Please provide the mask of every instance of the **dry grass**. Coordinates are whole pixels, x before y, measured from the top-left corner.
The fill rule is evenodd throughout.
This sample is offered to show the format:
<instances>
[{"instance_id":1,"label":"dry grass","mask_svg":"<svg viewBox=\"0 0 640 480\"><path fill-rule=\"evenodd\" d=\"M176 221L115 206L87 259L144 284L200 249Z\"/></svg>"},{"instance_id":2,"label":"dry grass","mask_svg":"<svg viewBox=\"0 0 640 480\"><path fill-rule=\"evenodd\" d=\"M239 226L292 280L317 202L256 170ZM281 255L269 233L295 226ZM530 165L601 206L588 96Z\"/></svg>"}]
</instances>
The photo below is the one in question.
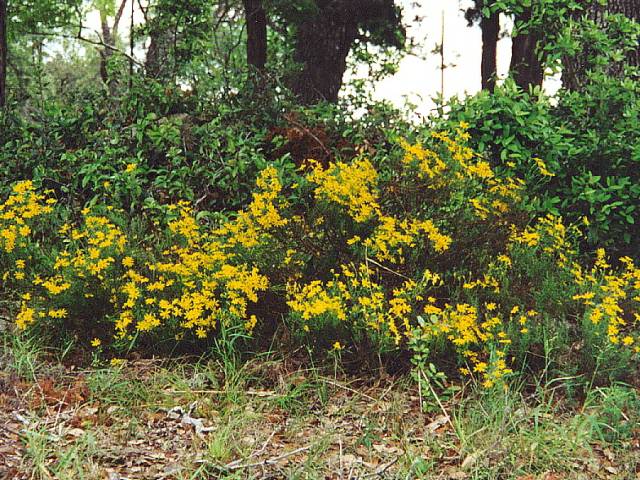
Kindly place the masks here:
<instances>
[{"instance_id":1,"label":"dry grass","mask_svg":"<svg viewBox=\"0 0 640 480\"><path fill-rule=\"evenodd\" d=\"M357 378L329 375L288 360L257 359L240 365L210 361L135 361L118 368L94 368L83 371L46 362L14 358L25 351L5 350L0 385L0 479L176 479L243 478L358 479L372 478L479 479L635 479L640 465L637 394L629 387L616 386L591 391L584 400L572 401L557 394L562 389L542 388L531 393L462 391L440 405L430 405L429 413L421 412L417 389L409 377L385 378L374 383Z\"/></svg>"}]
</instances>

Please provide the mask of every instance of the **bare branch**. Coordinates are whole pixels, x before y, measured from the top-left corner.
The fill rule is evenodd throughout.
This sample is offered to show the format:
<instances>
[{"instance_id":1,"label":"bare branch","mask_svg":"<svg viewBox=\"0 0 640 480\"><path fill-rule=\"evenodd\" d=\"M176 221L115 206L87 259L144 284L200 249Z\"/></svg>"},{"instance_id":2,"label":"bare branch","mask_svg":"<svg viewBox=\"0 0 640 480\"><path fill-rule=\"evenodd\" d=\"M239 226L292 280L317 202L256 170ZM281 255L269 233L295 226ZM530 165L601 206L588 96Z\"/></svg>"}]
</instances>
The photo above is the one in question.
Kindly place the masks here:
<instances>
[{"instance_id":1,"label":"bare branch","mask_svg":"<svg viewBox=\"0 0 640 480\"><path fill-rule=\"evenodd\" d=\"M118 30L119 23L123 14L124 8L127 2L127 0L122 0L122 1L115 16L112 32L113 37L115 38Z\"/></svg>"},{"instance_id":2,"label":"bare branch","mask_svg":"<svg viewBox=\"0 0 640 480\"><path fill-rule=\"evenodd\" d=\"M65 38L78 40L92 45L108 49L126 58L142 68L143 64L127 53L114 46L106 44L104 41L100 40L96 41L85 37L80 33L76 35L72 35L50 32L26 32L27 35L55 38ZM80 31L82 30L82 26L80 26Z\"/></svg>"}]
</instances>

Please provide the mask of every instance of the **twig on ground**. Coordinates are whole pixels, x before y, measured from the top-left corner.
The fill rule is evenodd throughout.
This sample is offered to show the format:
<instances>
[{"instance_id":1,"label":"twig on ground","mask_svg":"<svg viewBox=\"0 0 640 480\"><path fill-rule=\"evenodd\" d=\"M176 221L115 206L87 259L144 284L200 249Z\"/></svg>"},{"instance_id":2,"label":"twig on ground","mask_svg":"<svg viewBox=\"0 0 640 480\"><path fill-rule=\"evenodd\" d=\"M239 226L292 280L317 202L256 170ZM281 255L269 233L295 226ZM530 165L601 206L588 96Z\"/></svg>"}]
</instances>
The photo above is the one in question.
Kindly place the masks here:
<instances>
[{"instance_id":1,"label":"twig on ground","mask_svg":"<svg viewBox=\"0 0 640 480\"><path fill-rule=\"evenodd\" d=\"M312 446L304 446L282 454L277 456L266 459L264 461L245 464L232 465L233 462L224 466L218 468L221 470L234 470L257 467L260 466L274 465L280 460L303 452L309 450Z\"/></svg>"},{"instance_id":2,"label":"twig on ground","mask_svg":"<svg viewBox=\"0 0 640 480\"><path fill-rule=\"evenodd\" d=\"M339 464L340 474L340 478L342 478L343 468L343 449L342 438L340 437L338 438L339 444Z\"/></svg>"},{"instance_id":3,"label":"twig on ground","mask_svg":"<svg viewBox=\"0 0 640 480\"><path fill-rule=\"evenodd\" d=\"M383 474L401 458L401 456L397 456L395 459L377 468L375 472L366 475L362 478L371 478L376 476L383 477Z\"/></svg>"},{"instance_id":4,"label":"twig on ground","mask_svg":"<svg viewBox=\"0 0 640 480\"><path fill-rule=\"evenodd\" d=\"M0 428L14 435L20 436L24 436L25 435L18 431L16 431L16 430L9 427L10 426L0 424Z\"/></svg>"},{"instance_id":5,"label":"twig on ground","mask_svg":"<svg viewBox=\"0 0 640 480\"><path fill-rule=\"evenodd\" d=\"M457 435L455 427L452 422L451 418L441 402L438 396L432 386L424 371L421 371L422 374L432 394L441 410L443 414L446 418L453 431L453 433Z\"/></svg>"},{"instance_id":6,"label":"twig on ground","mask_svg":"<svg viewBox=\"0 0 640 480\"><path fill-rule=\"evenodd\" d=\"M323 376L322 380L329 384L356 394L363 397L375 402L378 402L378 399L372 397L365 393L361 392L358 391L352 388L329 379L330 378L324 378Z\"/></svg>"},{"instance_id":7,"label":"twig on ground","mask_svg":"<svg viewBox=\"0 0 640 480\"><path fill-rule=\"evenodd\" d=\"M230 392L227 390L165 390L164 393L173 394L185 394L189 393L194 394L205 394L220 395L225 394ZM280 396L273 391L263 391L248 390L241 392L247 395L253 396L264 397L269 397Z\"/></svg>"},{"instance_id":8,"label":"twig on ground","mask_svg":"<svg viewBox=\"0 0 640 480\"><path fill-rule=\"evenodd\" d=\"M280 431L282 427L279 427L271 433L267 439L259 449L251 453L247 458L243 459L239 459L231 462L226 465L226 468L232 468L251 458L256 457L262 454L266 449L268 445L276 434Z\"/></svg>"}]
</instances>

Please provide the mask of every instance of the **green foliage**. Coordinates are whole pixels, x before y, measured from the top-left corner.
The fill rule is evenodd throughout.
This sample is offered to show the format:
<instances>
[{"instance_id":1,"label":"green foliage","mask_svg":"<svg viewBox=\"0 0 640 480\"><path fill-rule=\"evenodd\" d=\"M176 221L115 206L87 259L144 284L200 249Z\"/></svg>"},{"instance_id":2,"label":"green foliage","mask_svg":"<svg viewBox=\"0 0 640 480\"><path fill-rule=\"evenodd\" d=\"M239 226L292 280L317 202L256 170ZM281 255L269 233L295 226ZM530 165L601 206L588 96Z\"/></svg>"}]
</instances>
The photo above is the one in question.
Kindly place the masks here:
<instances>
[{"instance_id":1,"label":"green foliage","mask_svg":"<svg viewBox=\"0 0 640 480\"><path fill-rule=\"evenodd\" d=\"M509 80L492 94L482 92L463 101L455 100L450 104L449 123L470 122L474 146L496 166L516 171L528 181L531 210L545 213L560 214L575 223L583 219L589 224L586 241L589 247L603 245L635 256L640 249L637 236L632 235L633 226L640 221L640 192L638 170L640 143L637 126L640 113L640 103L636 69L623 64L625 56L637 48L640 26L622 15L606 15L600 24L567 14L566 8L574 9L575 5L556 5L552 2L535 2L535 7L563 19L557 29L551 28L542 11L533 15L531 21L554 34L543 43L548 65L556 69L564 66L567 76L572 75L580 82L577 90L561 90L552 98L546 97L540 91L522 92ZM543 158L553 176L540 175L531 159ZM571 72L573 64L583 71ZM435 124L441 124L444 120L436 117Z\"/></svg>"},{"instance_id":2,"label":"green foliage","mask_svg":"<svg viewBox=\"0 0 640 480\"><path fill-rule=\"evenodd\" d=\"M65 0L61 1L39 0L19 0L17 1L9 0L7 6L7 15L11 20L8 30L11 37L16 38L21 34L30 33L42 33L49 34L53 30L59 28L70 28L78 23L81 19L78 17L82 4L82 0Z\"/></svg>"},{"instance_id":3,"label":"green foliage","mask_svg":"<svg viewBox=\"0 0 640 480\"><path fill-rule=\"evenodd\" d=\"M640 220L640 150L637 70L624 65L624 59L637 46L638 26L621 16L609 16L603 26L578 18L575 2L477 2L482 15L490 8L518 16L515 33L545 34L539 55L550 68L567 67L567 59L577 55L584 70L577 88L548 97L536 88L524 93L509 80L495 90L443 104L427 125L413 125L388 104L371 101L371 82L395 70L405 35L397 6L391 1L376 2L376 22L360 21L352 67L368 64L369 78L352 84L340 103L300 108L285 87L292 72L295 26L324 11L325 2L264 2L271 19L267 72L246 72L244 18L239 3L157 1L150 5L146 22L135 33L134 46L148 40L165 63L127 66L125 56L112 55L109 80L96 89L98 53L45 59L42 41L31 46L23 28L47 14L58 32L75 19L74 4L35 7L29 18L18 14L11 46L18 65L34 66L34 74L18 89L19 73L11 79L13 105L0 115L0 237L2 288L12 318L32 335L92 345L94 357L125 355L132 349L167 352L203 348L213 350L230 373L238 366L241 351L271 343L273 331L286 346L303 344L314 353L338 362L396 363L395 368L411 368L430 409L453 394L448 379L463 374L487 388L502 387L520 375L556 372L589 376L595 385L626 378L638 357L637 270L631 259L640 249L634 227ZM283 398L283 407L296 409L306 386ZM29 375L29 343L24 343L25 358L15 368ZM113 16L113 1L93 5ZM338 3L347 10L370 3ZM600 246L614 253L613 267Z\"/></svg>"},{"instance_id":4,"label":"green foliage","mask_svg":"<svg viewBox=\"0 0 640 480\"><path fill-rule=\"evenodd\" d=\"M614 384L608 387L601 387L590 390L585 402L584 410L587 414L585 420L591 430L591 435L605 442L619 442L627 440L633 437L633 426L638 420L637 416L640 406L640 399L636 390L628 385L620 384Z\"/></svg>"},{"instance_id":5,"label":"green foliage","mask_svg":"<svg viewBox=\"0 0 640 480\"><path fill-rule=\"evenodd\" d=\"M87 95L72 104L47 101L41 119L26 118L10 113L0 118L4 135L0 143L0 169L7 182L28 178L55 190L70 201L79 204L108 200L112 206L132 211L182 199L193 201L210 210L237 209L248 200L257 172L265 166L268 159L267 127L258 116L269 112L259 111L252 126L249 116L252 103L223 104L191 113L195 99L179 91L169 91L153 85L140 87L120 111L111 112L100 97ZM127 165L136 165L135 172L125 172Z\"/></svg>"},{"instance_id":6,"label":"green foliage","mask_svg":"<svg viewBox=\"0 0 640 480\"><path fill-rule=\"evenodd\" d=\"M498 168L514 171L523 177L529 186L530 206L534 212L560 214L572 222L580 222L585 218L589 225L587 238L588 246L603 245L635 255L638 251L638 237L631 234L632 226L640 221L640 192L638 170L640 139L636 126L640 112L640 100L637 82L612 78L601 75L579 92L560 91L555 102L537 92L529 93L520 91L511 81L499 87L493 96L484 91L463 101L452 101L448 122L469 122L474 146ZM533 158L543 159L553 176L542 175ZM442 119L435 119L436 123L442 123Z\"/></svg>"}]
</instances>

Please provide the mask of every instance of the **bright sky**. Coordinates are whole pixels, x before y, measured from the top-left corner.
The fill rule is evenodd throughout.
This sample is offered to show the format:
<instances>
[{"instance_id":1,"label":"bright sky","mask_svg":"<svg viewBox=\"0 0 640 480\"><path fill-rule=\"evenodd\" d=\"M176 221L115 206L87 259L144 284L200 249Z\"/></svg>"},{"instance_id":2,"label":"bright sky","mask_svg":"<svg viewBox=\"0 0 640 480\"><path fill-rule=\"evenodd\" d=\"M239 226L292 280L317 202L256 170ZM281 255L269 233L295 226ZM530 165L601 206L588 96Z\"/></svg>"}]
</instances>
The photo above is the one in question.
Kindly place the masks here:
<instances>
[{"instance_id":1,"label":"bright sky","mask_svg":"<svg viewBox=\"0 0 640 480\"><path fill-rule=\"evenodd\" d=\"M464 10L474 3L470 0L422 0L420 7L413 0L401 0L408 29L407 33L420 48L418 55L408 55L402 61L397 74L382 81L377 88L375 96L380 99L387 99L398 105L402 105L405 98L417 105L419 113L426 114L433 106L431 98L439 94L441 88L440 55L432 52L441 41L442 22L444 17L444 58L446 67L444 74L444 94L445 98L466 93L475 93L481 89L480 68L482 44L479 26L468 27L464 15ZM500 76L506 72L509 65L511 42L508 37L498 43L498 68ZM416 21L416 16L422 20Z\"/></svg>"},{"instance_id":2,"label":"bright sky","mask_svg":"<svg viewBox=\"0 0 640 480\"><path fill-rule=\"evenodd\" d=\"M400 0L404 13L408 36L413 38L415 43L422 46L419 55L408 55L402 60L398 73L381 81L375 92L375 98L391 100L396 106L402 106L406 99L418 107L416 113L424 115L435 106L431 99L441 92L440 54L432 52L441 41L442 22L444 14L444 54L445 60L444 87L444 97L449 98L456 95L473 94L481 89L480 67L482 46L480 26L468 27L464 11L473 4L473 0ZM507 74L511 55L511 38L507 35L498 42L498 75L501 79ZM556 91L559 86L559 78L546 78L545 89L550 93ZM512 24L509 19L502 17L501 26L503 31L510 31ZM417 16L422 21L414 21Z\"/></svg>"}]
</instances>

